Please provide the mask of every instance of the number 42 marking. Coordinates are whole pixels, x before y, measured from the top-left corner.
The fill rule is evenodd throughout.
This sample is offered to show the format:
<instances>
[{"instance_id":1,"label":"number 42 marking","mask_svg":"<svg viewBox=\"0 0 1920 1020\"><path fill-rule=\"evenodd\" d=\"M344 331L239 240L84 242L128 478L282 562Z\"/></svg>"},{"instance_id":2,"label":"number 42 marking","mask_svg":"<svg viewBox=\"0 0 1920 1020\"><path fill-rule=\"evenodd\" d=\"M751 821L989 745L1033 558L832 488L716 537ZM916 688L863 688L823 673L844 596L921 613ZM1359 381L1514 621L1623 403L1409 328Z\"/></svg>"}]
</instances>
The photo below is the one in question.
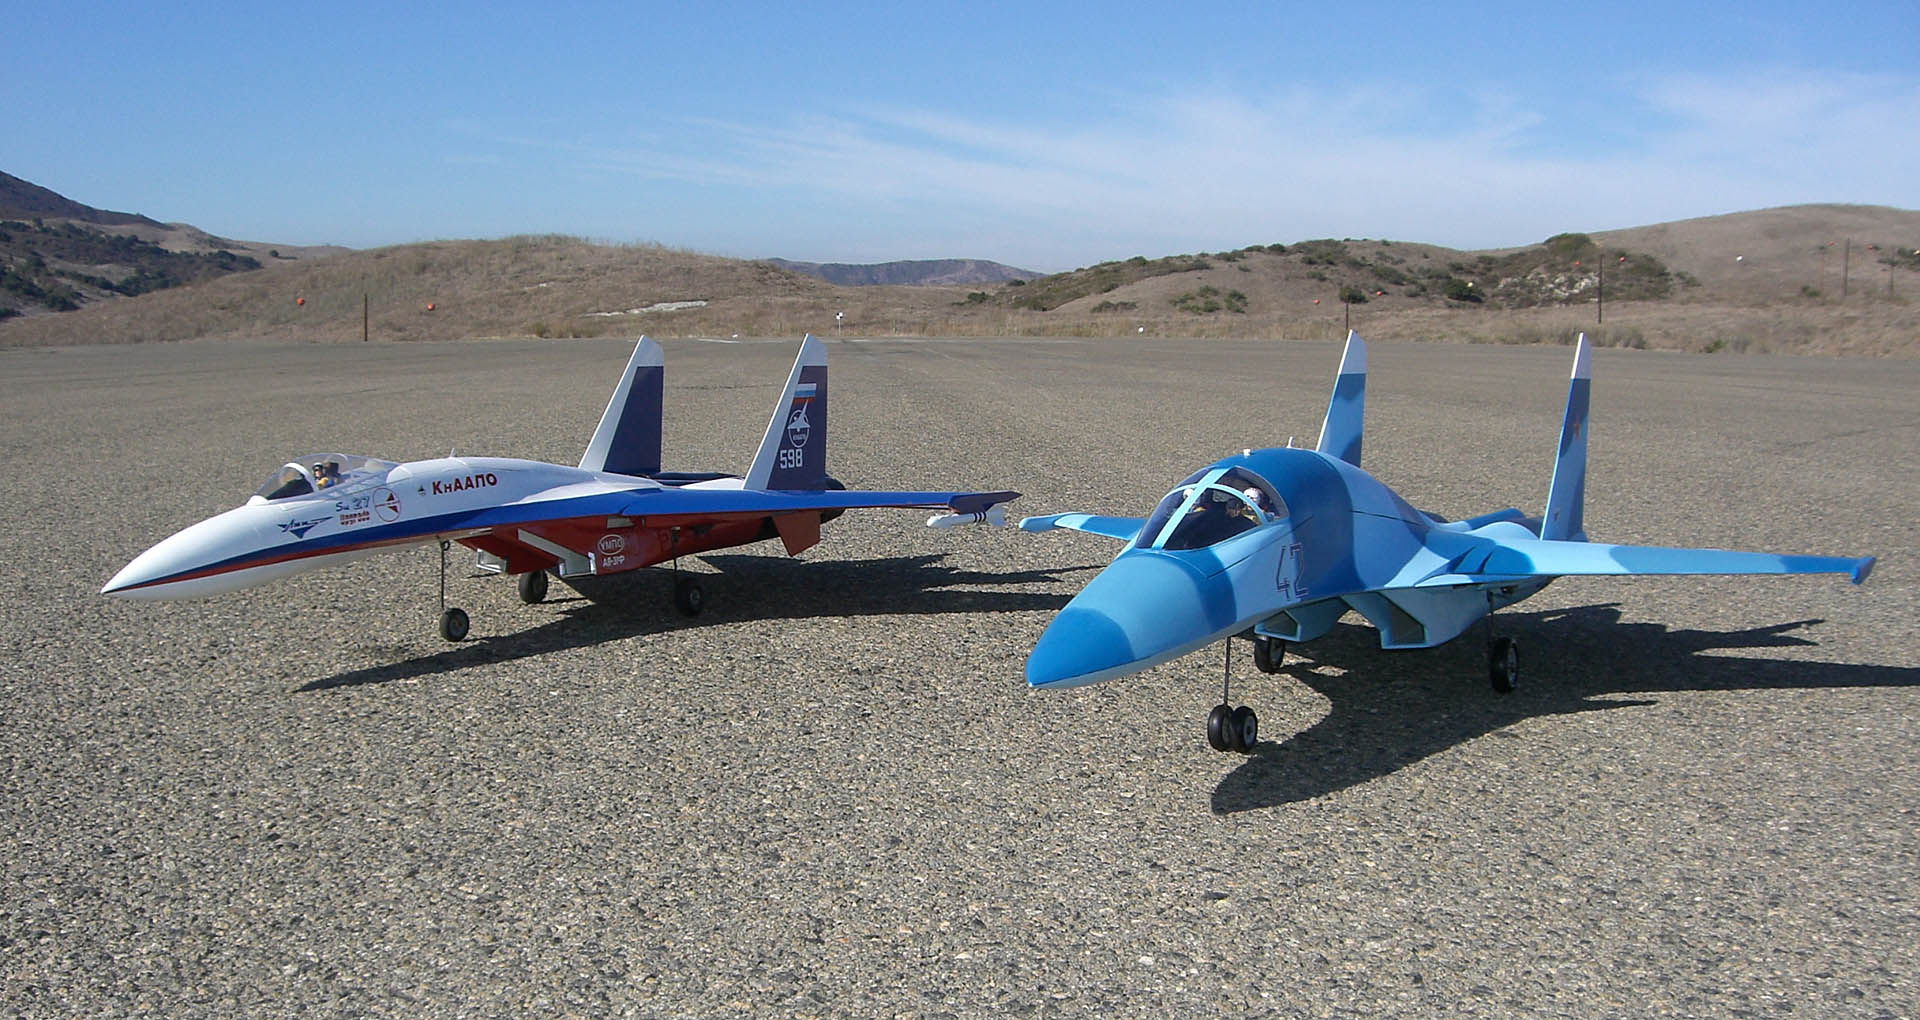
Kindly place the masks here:
<instances>
[{"instance_id":1,"label":"number 42 marking","mask_svg":"<svg viewBox=\"0 0 1920 1020\"><path fill-rule=\"evenodd\" d=\"M1296 543L1281 548L1276 578L1277 589L1283 595L1294 601L1303 600L1309 595L1308 587L1301 582L1303 549L1301 544Z\"/></svg>"}]
</instances>

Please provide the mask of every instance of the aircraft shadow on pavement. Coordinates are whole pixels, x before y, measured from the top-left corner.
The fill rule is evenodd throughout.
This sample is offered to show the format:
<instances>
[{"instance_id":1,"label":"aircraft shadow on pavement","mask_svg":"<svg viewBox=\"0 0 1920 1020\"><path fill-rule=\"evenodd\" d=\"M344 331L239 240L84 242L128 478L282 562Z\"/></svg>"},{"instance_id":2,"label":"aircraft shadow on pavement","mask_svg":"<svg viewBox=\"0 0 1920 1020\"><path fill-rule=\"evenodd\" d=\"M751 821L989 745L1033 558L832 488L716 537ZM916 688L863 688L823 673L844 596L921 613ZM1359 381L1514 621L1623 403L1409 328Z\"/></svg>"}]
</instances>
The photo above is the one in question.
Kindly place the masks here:
<instances>
[{"instance_id":1,"label":"aircraft shadow on pavement","mask_svg":"<svg viewBox=\"0 0 1920 1020\"><path fill-rule=\"evenodd\" d=\"M544 606L559 610L560 617L532 628L469 640L432 654L348 671L306 682L297 690L307 692L404 680L651 634L748 621L872 615L924 615L991 612L1058 611L1072 596L1012 589L1019 586L1058 582L1062 575L1098 567L992 572L959 569L942 564L945 553L862 560L803 561L781 556L719 555L698 557L721 572L697 574L707 593L707 607L700 617L683 617L673 610L670 595L674 574L664 569L638 571L579 585L580 596L557 584ZM480 574L472 583L510 583ZM449 602L459 604L459 589L450 587Z\"/></svg>"},{"instance_id":2,"label":"aircraft shadow on pavement","mask_svg":"<svg viewBox=\"0 0 1920 1020\"><path fill-rule=\"evenodd\" d=\"M1811 646L1817 643L1791 633L1825 621L1805 620L1734 632L1674 629L1655 623L1621 623L1617 602L1535 613L1502 612L1497 619L1502 633L1515 637L1523 651L1521 684L1514 693L1499 697L1487 686L1484 644L1470 634L1433 650L1381 651L1374 629L1345 623L1301 651L1292 647L1281 675L1315 690L1331 704L1325 716L1308 728L1278 741L1261 740L1254 753L1217 785L1210 804L1215 814L1228 814L1297 802L1343 790L1392 773L1453 746L1494 733L1526 719L1654 705L1655 699L1630 697L1671 692L1894 687L1920 686L1920 668L1728 657L1704 654L1716 650ZM1253 700L1275 697L1272 687L1255 680ZM1315 669L1320 664L1337 664L1347 671L1336 678Z\"/></svg>"}]
</instances>

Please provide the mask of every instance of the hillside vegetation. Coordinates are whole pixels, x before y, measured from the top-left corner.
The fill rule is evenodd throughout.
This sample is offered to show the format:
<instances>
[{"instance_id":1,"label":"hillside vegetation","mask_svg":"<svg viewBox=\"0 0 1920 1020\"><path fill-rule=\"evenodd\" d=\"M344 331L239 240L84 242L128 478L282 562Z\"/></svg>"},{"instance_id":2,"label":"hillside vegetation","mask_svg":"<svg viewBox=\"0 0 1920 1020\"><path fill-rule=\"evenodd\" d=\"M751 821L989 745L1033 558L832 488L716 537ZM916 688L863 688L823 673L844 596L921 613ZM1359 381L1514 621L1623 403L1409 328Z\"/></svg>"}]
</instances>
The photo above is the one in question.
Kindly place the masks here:
<instances>
[{"instance_id":1,"label":"hillside vegetation","mask_svg":"<svg viewBox=\"0 0 1920 1020\"><path fill-rule=\"evenodd\" d=\"M67 222L49 226L42 221L0 221L0 318L21 314L26 308L59 312L76 310L84 302L110 296L133 296L231 273L261 268L260 260L230 251L176 252L127 233L108 233Z\"/></svg>"},{"instance_id":2,"label":"hillside vegetation","mask_svg":"<svg viewBox=\"0 0 1920 1020\"><path fill-rule=\"evenodd\" d=\"M1034 279L987 286L839 286L774 265L649 246L611 246L554 236L415 244L296 261L268 260L263 268L66 312L0 321L0 346L220 338L360 340L364 301L367 335L382 341L498 336L699 335L887 335L1222 336L1291 339L1339 337L1348 321L1370 338L1519 343L1568 342L1583 329L1603 344L1697 350L1914 355L1920 335L1920 212L1861 206L1802 206L1593 234L1563 233L1520 248L1475 252L1390 240L1330 239L1251 245L1230 251L1124 259Z\"/></svg>"}]
</instances>

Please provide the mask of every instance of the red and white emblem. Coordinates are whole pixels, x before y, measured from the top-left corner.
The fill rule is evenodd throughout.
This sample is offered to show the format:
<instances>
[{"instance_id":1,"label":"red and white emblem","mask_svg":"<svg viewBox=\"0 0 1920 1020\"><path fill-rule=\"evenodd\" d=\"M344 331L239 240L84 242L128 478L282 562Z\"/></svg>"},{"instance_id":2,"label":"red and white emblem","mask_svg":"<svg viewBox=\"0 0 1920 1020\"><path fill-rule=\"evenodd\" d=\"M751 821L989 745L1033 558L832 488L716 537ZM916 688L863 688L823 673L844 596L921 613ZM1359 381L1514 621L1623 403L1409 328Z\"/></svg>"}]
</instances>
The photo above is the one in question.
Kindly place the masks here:
<instances>
[{"instance_id":1,"label":"red and white emblem","mask_svg":"<svg viewBox=\"0 0 1920 1020\"><path fill-rule=\"evenodd\" d=\"M372 504L375 512L383 522L392 522L398 519L401 513L401 503L399 497L388 488L383 487L375 490L372 494Z\"/></svg>"}]
</instances>

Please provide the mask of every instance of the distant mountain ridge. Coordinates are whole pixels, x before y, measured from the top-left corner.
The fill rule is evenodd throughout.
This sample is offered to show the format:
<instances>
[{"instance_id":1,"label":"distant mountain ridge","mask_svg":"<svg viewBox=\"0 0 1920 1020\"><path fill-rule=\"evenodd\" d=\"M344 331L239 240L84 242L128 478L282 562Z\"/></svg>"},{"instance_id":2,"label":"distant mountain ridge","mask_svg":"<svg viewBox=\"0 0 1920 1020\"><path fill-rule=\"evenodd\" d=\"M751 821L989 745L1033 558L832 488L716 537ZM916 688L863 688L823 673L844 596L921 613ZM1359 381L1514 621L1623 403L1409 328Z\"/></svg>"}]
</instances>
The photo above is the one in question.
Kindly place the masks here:
<instances>
[{"instance_id":1,"label":"distant mountain ridge","mask_svg":"<svg viewBox=\"0 0 1920 1020\"><path fill-rule=\"evenodd\" d=\"M842 286L917 285L941 286L996 284L1017 280L1038 279L1042 274L987 260L965 259L906 260L872 264L818 263L771 258L764 261L783 269L808 275Z\"/></svg>"},{"instance_id":2,"label":"distant mountain ridge","mask_svg":"<svg viewBox=\"0 0 1920 1020\"><path fill-rule=\"evenodd\" d=\"M1709 352L1920 356L1920 211L1861 205L1806 205L1726 214L1640 227L1555 235L1535 244L1474 252L1409 241L1322 238L1151 258L1137 256L1043 277L982 260L949 259L858 265L732 259L647 244L605 245L556 234L410 244L363 250L276 247L215 237L189 226L91 209L9 177L0 214L0 348L216 338L249 340L432 340L522 336L789 337L808 331L843 336L1150 336L1272 339L1338 338L1351 325L1370 339L1565 344L1585 330L1595 344ZM1016 277L986 283L981 271Z\"/></svg>"},{"instance_id":3,"label":"distant mountain ridge","mask_svg":"<svg viewBox=\"0 0 1920 1020\"><path fill-rule=\"evenodd\" d=\"M55 192L0 171L0 220L67 219L105 226L140 225L158 227L162 225L146 216L98 209L72 200Z\"/></svg>"},{"instance_id":4,"label":"distant mountain ridge","mask_svg":"<svg viewBox=\"0 0 1920 1020\"><path fill-rule=\"evenodd\" d=\"M257 270L270 263L327 257L345 250L326 246L276 246L217 237L185 223L163 223L142 215L94 208L9 174L0 171L0 319L70 312L90 304L114 301L235 273Z\"/></svg>"}]
</instances>

